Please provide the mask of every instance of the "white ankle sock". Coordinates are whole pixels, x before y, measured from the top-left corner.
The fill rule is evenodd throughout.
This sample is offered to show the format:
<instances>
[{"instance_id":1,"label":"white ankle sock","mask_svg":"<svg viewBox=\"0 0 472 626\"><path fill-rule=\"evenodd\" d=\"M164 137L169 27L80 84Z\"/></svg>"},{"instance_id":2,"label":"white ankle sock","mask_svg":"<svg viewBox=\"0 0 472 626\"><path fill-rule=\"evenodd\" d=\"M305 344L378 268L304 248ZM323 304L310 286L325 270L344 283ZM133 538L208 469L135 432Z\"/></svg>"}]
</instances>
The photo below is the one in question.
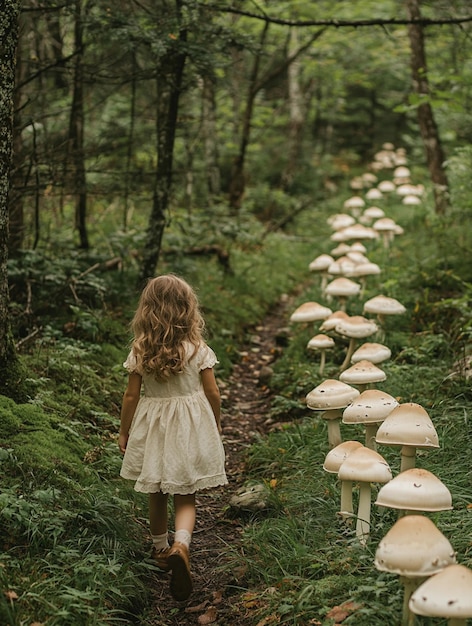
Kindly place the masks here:
<instances>
[{"instance_id":1,"label":"white ankle sock","mask_svg":"<svg viewBox=\"0 0 472 626\"><path fill-rule=\"evenodd\" d=\"M175 542L179 542L184 544L188 547L190 546L191 538L191 534L186 530L181 529L183 530L176 530L175 534L174 535L174 540Z\"/></svg>"},{"instance_id":2,"label":"white ankle sock","mask_svg":"<svg viewBox=\"0 0 472 626\"><path fill-rule=\"evenodd\" d=\"M168 540L168 536L167 532L159 535L151 535L153 546L156 550L161 550L165 549L170 546L169 545Z\"/></svg>"}]
</instances>

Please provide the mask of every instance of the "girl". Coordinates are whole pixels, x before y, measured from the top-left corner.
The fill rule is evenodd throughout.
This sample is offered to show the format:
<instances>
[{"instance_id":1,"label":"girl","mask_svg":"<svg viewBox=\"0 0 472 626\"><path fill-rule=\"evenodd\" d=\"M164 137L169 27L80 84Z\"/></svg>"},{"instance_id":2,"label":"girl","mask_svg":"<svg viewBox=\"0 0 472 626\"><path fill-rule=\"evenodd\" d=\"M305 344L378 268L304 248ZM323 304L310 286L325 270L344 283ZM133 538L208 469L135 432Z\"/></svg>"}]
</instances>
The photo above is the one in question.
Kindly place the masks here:
<instances>
[{"instance_id":1,"label":"girl","mask_svg":"<svg viewBox=\"0 0 472 626\"><path fill-rule=\"evenodd\" d=\"M134 336L131 351L124 365L129 373L128 385L123 397L119 443L120 450L124 455L120 476L135 481L135 491L149 493L149 514L154 558L158 566L166 571L171 570L170 590L175 600L186 600L193 589L189 561L189 548L195 523L195 494L198 490L227 484L224 464L225 456L220 434L220 396L213 369L217 361L215 354L203 340L204 323L195 292L182 278L169 274L152 278L142 292L131 326ZM175 522L174 544L170 547L168 541L168 494L173 495ZM141 385L145 393L141 398Z\"/></svg>"}]
</instances>

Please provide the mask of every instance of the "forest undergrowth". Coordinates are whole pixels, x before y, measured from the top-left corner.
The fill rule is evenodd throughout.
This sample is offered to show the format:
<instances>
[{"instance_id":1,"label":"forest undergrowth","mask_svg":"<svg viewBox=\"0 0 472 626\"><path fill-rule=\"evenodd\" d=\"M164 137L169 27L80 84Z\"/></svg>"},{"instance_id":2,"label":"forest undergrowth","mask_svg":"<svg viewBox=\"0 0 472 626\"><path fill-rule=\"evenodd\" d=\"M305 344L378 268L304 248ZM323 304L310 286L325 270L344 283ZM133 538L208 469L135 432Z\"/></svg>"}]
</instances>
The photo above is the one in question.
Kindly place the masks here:
<instances>
[{"instance_id":1,"label":"forest undergrowth","mask_svg":"<svg viewBox=\"0 0 472 626\"><path fill-rule=\"evenodd\" d=\"M1 552L0 557L0 623L10 626L45 624L49 626L137 623L150 605L153 569L147 558L146 503L118 478L120 461L116 443L119 409L126 376L121 365L127 353L129 319L138 295L133 288L136 270L132 262L117 272L86 272L101 257L70 255L65 263L38 250L11 264L13 326L28 375L29 401L21 404L0 396L0 461L2 476L0 503ZM326 423L306 408L305 395L325 378L337 378L347 345L341 340L328 357L324 374L319 373L319 355L306 349L307 340L318 331L316 325L291 324L288 310L284 326L285 345L273 364L269 385L272 398L267 419L280 426L267 436L261 433L242 459L248 485L260 485L266 503L262 511L245 516L240 540L223 566L244 572L237 589L248 626L279 624L397 626L402 609L402 588L396 575L378 572L374 565L376 546L397 518L394 512L373 506L370 538L365 546L359 544L352 526L341 523L338 511L340 488L335 476L325 473L322 466L328 449ZM420 403L431 417L439 437L440 448L418 452L417 464L438 476L451 492L454 509L429 515L454 548L459 563L472 565L470 378L466 363L470 356L472 276L470 229L463 228L471 220L459 202L446 217L434 215L428 194L414 210L393 199L385 200L384 209L404 230L388 248L377 242L368 243L367 257L382 268L381 274L369 281L361 297L348 301L348 314L361 315L364 301L380 293L400 300L407 313L387 319L382 338L393 354L382 366L387 376L382 388L400 402ZM183 274L198 290L208 326L209 340L220 358L219 379L225 384L235 363L241 362L241 346L283 294L292 294L294 307L307 301L327 302L318 277L307 270L311 259L333 248L327 217L339 212L350 192L347 182L344 188L311 211L300 214L289 232L268 233L249 215L240 230L220 237L230 250L230 271L214 258L165 257L160 270ZM394 474L399 466L398 449L381 449ZM342 425L343 438L362 439L362 428ZM440 619L418 618L418 624L444 624ZM205 222L197 225L205 233Z\"/></svg>"}]
</instances>

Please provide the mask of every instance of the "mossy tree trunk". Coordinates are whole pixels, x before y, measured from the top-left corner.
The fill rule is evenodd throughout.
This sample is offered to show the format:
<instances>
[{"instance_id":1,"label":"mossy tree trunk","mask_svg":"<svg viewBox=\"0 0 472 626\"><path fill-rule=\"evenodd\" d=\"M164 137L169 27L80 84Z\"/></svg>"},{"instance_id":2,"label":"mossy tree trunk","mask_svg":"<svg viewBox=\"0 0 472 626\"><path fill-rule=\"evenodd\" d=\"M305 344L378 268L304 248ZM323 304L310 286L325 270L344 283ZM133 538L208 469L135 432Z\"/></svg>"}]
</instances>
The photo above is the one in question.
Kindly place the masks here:
<instances>
[{"instance_id":1,"label":"mossy tree trunk","mask_svg":"<svg viewBox=\"0 0 472 626\"><path fill-rule=\"evenodd\" d=\"M20 2L15 0L0 0L0 159L0 393L16 399L22 399L21 384L21 369L15 348L10 325L8 276L7 272L9 223L8 212L8 200L13 139L13 97L15 78L16 49L18 40L18 19L20 8Z\"/></svg>"}]
</instances>

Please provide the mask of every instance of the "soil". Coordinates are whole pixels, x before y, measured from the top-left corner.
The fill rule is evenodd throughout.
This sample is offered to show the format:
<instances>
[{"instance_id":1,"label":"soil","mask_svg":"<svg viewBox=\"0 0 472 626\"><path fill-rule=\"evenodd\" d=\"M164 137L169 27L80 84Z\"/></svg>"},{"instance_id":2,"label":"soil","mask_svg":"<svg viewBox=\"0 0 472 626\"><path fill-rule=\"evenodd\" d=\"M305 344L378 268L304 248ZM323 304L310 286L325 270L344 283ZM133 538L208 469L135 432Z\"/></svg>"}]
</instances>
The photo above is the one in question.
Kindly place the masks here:
<instances>
[{"instance_id":1,"label":"soil","mask_svg":"<svg viewBox=\"0 0 472 626\"><path fill-rule=\"evenodd\" d=\"M197 521L191 544L191 566L194 589L187 602L176 602L169 593L170 574L158 573L155 578L153 592L153 606L140 626L192 626L206 624L214 624L228 626L250 626L258 621L246 606L245 595L249 590L245 589L244 572L228 563L228 545L234 551L240 544L245 520L232 513L229 504L231 498L247 479L245 471L245 451L259 435L265 435L273 429L274 425L269 415L273 393L267 385L270 374L270 366L281 353L280 343L286 321L287 299L282 299L259 326L249 333L247 345L242 347L240 363L236 364L229 379L219 385L222 398L222 418L223 438L226 454L226 470L229 483L226 487L197 494Z\"/></svg>"}]
</instances>

